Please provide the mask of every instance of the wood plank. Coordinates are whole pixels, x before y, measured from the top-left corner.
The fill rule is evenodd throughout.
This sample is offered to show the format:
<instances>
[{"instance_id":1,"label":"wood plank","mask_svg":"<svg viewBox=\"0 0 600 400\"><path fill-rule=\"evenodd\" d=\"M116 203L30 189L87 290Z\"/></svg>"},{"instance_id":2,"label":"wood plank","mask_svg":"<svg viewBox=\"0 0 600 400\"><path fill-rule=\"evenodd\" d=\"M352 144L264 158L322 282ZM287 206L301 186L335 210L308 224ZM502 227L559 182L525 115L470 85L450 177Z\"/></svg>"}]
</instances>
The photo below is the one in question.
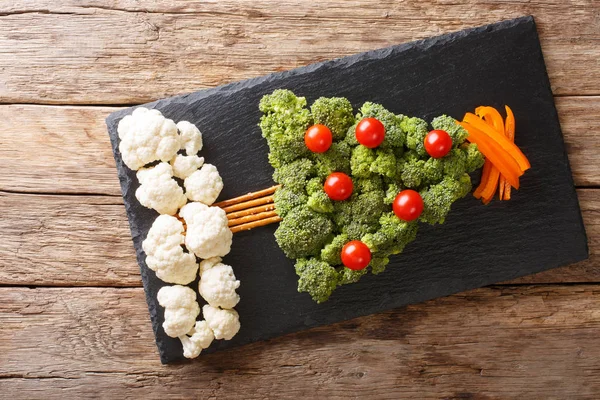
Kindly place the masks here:
<instances>
[{"instance_id":1,"label":"wood plank","mask_svg":"<svg viewBox=\"0 0 600 400\"><path fill-rule=\"evenodd\" d=\"M600 372L596 356L600 350L600 289L597 285L496 287L476 290L412 306L206 356L193 362L165 367L159 363L141 289L104 289L92 288L46 289L0 288L0 386L15 399L36 397L53 398L123 397L180 398L192 394L200 398L226 397L236 399L313 397L317 391L322 398L361 397L395 399L403 398L502 399L542 398L546 399L593 398L600 390Z\"/></svg>"},{"instance_id":2,"label":"wood plank","mask_svg":"<svg viewBox=\"0 0 600 400\"><path fill-rule=\"evenodd\" d=\"M121 194L109 140L104 121L105 116L118 108L69 106L65 107L24 105L0 105L0 120L5 121L0 134L0 165L11 170L11 174L0 174L0 190L21 192L107 194L117 196ZM557 97L556 101L572 166L575 183L580 186L600 186L600 161L596 149L600 147L600 136L597 129L600 124L600 96L584 97Z\"/></svg>"},{"instance_id":3,"label":"wood plank","mask_svg":"<svg viewBox=\"0 0 600 400\"><path fill-rule=\"evenodd\" d=\"M0 285L101 286L141 286L139 268L136 261L124 208L119 198L103 196L67 196L0 193L0 207L3 211L3 216L0 220L0 231L3 235L0 245ZM590 189L578 190L592 258L584 262L519 279L512 283L583 282L600 282L600 190Z\"/></svg>"},{"instance_id":4,"label":"wood plank","mask_svg":"<svg viewBox=\"0 0 600 400\"><path fill-rule=\"evenodd\" d=\"M198 2L164 0L143 6L134 0L87 1L17 0L0 4L0 101L54 104L122 104L141 103L163 97L304 65L314 62L528 14L536 16L554 92L559 95L585 95L600 94L600 70L597 66L600 50L597 44L600 37L597 0L505 1L474 0L401 2L389 0L372 3L366 0L335 0L299 3L289 0L278 1L276 7L267 0L248 2L237 0Z\"/></svg>"}]
</instances>

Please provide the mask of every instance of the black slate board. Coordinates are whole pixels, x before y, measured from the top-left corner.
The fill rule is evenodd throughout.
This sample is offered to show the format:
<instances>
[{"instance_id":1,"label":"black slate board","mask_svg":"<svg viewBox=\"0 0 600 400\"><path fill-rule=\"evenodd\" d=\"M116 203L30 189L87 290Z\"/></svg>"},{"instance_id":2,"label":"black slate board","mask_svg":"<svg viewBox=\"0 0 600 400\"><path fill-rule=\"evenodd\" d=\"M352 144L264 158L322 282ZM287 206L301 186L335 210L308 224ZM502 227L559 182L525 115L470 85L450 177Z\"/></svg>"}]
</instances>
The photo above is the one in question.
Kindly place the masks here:
<instances>
[{"instance_id":1,"label":"black slate board","mask_svg":"<svg viewBox=\"0 0 600 400\"><path fill-rule=\"evenodd\" d=\"M328 302L317 306L307 294L298 294L293 264L278 248L273 237L274 225L235 235L231 253L225 258L241 281L239 311L242 327L233 341L215 341L208 351L219 350L463 291L576 262L588 257L587 240L534 21L530 16L311 65L301 68L150 103L147 107L159 109L165 116L176 121L187 120L197 125L204 134L205 147L200 155L218 167L225 184L221 200L270 186L272 170L267 161L268 148L257 126L260 115L257 106L261 97L277 88L288 88L312 101L321 96L346 96L356 108L366 101L378 102L394 112L430 119L444 112L457 118L481 104L501 107L508 103L515 112L517 124L517 143L531 160L532 169L522 177L522 187L509 203L496 201L485 207L470 195L455 204L445 225L432 227L422 224L416 241L409 245L404 253L393 258L386 272L377 276L367 275L359 283L338 288ZM156 293L163 284L145 265L141 244L157 214L139 205L134 195L138 185L134 172L125 167L118 151L117 123L131 108L109 115L107 122L157 343L163 364L182 359L180 340L168 338L162 330L163 310L156 302Z\"/></svg>"}]
</instances>

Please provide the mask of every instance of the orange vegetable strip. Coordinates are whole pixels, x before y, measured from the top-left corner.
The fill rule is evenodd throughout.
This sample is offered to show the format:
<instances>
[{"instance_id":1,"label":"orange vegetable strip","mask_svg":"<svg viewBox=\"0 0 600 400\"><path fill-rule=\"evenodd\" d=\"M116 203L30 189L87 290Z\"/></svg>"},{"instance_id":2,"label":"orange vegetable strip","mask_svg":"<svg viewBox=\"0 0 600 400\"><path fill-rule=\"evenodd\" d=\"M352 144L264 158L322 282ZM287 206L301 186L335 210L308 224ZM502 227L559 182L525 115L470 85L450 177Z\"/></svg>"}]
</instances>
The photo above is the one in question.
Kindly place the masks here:
<instances>
[{"instance_id":1,"label":"orange vegetable strip","mask_svg":"<svg viewBox=\"0 0 600 400\"><path fill-rule=\"evenodd\" d=\"M495 108L487 106L479 106L475 111L476 115L484 118L484 120L498 132L502 134L505 132L504 123L503 119L499 112Z\"/></svg>"},{"instance_id":2,"label":"orange vegetable strip","mask_svg":"<svg viewBox=\"0 0 600 400\"><path fill-rule=\"evenodd\" d=\"M507 183L506 180L503 175L500 175L499 183L498 184L498 188L499 200L504 200L504 195L505 187Z\"/></svg>"},{"instance_id":3,"label":"orange vegetable strip","mask_svg":"<svg viewBox=\"0 0 600 400\"><path fill-rule=\"evenodd\" d=\"M494 166L492 166L486 186L482 193L482 198L489 201L493 198L496 192L499 178L500 174L499 169Z\"/></svg>"},{"instance_id":4,"label":"orange vegetable strip","mask_svg":"<svg viewBox=\"0 0 600 400\"><path fill-rule=\"evenodd\" d=\"M474 143L478 144L478 148L500 171L515 188L519 188L519 182L518 177L523 174L513 157L504 150L495 145L495 143L484 133L465 122L459 122L469 133L468 141Z\"/></svg>"},{"instance_id":5,"label":"orange vegetable strip","mask_svg":"<svg viewBox=\"0 0 600 400\"><path fill-rule=\"evenodd\" d=\"M487 135L514 158L522 171L524 171L530 168L530 164L528 160L518 147L512 142L507 139L504 135L497 132L474 114L470 113L466 113L463 122L466 122L478 129Z\"/></svg>"},{"instance_id":6,"label":"orange vegetable strip","mask_svg":"<svg viewBox=\"0 0 600 400\"><path fill-rule=\"evenodd\" d=\"M515 131L516 123L514 115L512 111L509 106L505 105L505 109L507 115L505 123L505 134L510 141L514 143ZM510 200L511 196L511 185L504 181L504 200Z\"/></svg>"},{"instance_id":7,"label":"orange vegetable strip","mask_svg":"<svg viewBox=\"0 0 600 400\"><path fill-rule=\"evenodd\" d=\"M490 159L486 159L483 168L479 185L473 194L475 198L481 198L481 194L483 191L486 185L488 178L489 178L490 170L492 167L492 163L488 160Z\"/></svg>"}]
</instances>

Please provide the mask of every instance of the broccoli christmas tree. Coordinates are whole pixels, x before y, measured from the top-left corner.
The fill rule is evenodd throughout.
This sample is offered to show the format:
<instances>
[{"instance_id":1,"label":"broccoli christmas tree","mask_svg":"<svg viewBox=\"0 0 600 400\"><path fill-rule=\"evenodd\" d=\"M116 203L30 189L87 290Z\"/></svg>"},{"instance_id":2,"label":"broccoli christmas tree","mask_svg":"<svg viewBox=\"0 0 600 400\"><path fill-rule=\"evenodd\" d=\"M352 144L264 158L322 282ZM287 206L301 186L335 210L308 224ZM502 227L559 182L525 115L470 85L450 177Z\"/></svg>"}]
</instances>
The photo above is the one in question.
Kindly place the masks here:
<instances>
[{"instance_id":1,"label":"broccoli christmas tree","mask_svg":"<svg viewBox=\"0 0 600 400\"><path fill-rule=\"evenodd\" d=\"M476 145L464 142L468 134L452 117L440 116L431 121L432 129L445 131L452 140L446 156L435 158L430 156L423 143L430 130L428 122L418 118L394 114L378 104L364 103L356 116L349 101L344 98L318 98L309 109L305 98L297 96L289 90L277 90L261 99L260 109L263 113L260 126L270 148L269 161L275 170L273 179L283 186L274 194L276 212L282 219L275 235L278 244L288 257L296 260L295 268L298 275L298 291L309 293L316 302L325 302L338 286L356 282L367 273L379 274L384 271L390 256L401 253L407 244L416 238L419 223L439 224L443 223L453 203L470 192L472 186L469 173L481 167L484 160ZM422 201L422 210L416 219L400 218L392 205L399 194L408 189L418 193ZM382 142L374 146L361 145L357 139L357 126L366 118L379 120L385 130ZM342 259L342 250L348 243L358 241L369 250L368 265L352 269ZM350 196L341 201L323 188L327 179L334 173L351 177ZM321 152L318 141L311 151L309 142L304 142L307 129L315 125L328 127L332 143Z\"/></svg>"}]
</instances>

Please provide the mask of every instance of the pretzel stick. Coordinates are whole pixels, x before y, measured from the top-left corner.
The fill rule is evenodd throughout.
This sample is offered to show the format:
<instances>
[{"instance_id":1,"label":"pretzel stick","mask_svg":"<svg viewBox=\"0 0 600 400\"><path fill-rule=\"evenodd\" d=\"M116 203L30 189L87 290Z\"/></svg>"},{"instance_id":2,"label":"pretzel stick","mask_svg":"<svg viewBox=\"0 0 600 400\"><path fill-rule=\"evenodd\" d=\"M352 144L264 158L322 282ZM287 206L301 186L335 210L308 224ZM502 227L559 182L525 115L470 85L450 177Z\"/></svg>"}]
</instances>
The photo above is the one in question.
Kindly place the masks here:
<instances>
[{"instance_id":1,"label":"pretzel stick","mask_svg":"<svg viewBox=\"0 0 600 400\"><path fill-rule=\"evenodd\" d=\"M242 231L249 230L253 228L262 226L267 225L273 223L279 222L282 220L280 216L276 216L274 217L268 218L256 221L235 226L231 228L230 228L233 234L234 233Z\"/></svg>"},{"instance_id":2,"label":"pretzel stick","mask_svg":"<svg viewBox=\"0 0 600 400\"><path fill-rule=\"evenodd\" d=\"M275 206L272 202L271 204L263 205L243 210L229 213L227 214L227 218L231 220L234 219L262 212L265 212L275 210Z\"/></svg>"},{"instance_id":3,"label":"pretzel stick","mask_svg":"<svg viewBox=\"0 0 600 400\"><path fill-rule=\"evenodd\" d=\"M273 211L268 211L270 212L265 212L244 216L240 218L233 219L229 219L228 226L231 227L259 220L272 217L277 216L277 213Z\"/></svg>"},{"instance_id":4,"label":"pretzel stick","mask_svg":"<svg viewBox=\"0 0 600 400\"><path fill-rule=\"evenodd\" d=\"M273 195L265 197L250 200L245 202L239 203L225 207L221 208L227 213L234 211L243 210L252 207L265 204L272 203L273 201Z\"/></svg>"},{"instance_id":5,"label":"pretzel stick","mask_svg":"<svg viewBox=\"0 0 600 400\"><path fill-rule=\"evenodd\" d=\"M225 208L232 205L244 202L248 200L252 200L267 195L272 194L282 185L278 185L265 189L244 195L231 199L222 201L218 203L212 205L218 207Z\"/></svg>"}]
</instances>

